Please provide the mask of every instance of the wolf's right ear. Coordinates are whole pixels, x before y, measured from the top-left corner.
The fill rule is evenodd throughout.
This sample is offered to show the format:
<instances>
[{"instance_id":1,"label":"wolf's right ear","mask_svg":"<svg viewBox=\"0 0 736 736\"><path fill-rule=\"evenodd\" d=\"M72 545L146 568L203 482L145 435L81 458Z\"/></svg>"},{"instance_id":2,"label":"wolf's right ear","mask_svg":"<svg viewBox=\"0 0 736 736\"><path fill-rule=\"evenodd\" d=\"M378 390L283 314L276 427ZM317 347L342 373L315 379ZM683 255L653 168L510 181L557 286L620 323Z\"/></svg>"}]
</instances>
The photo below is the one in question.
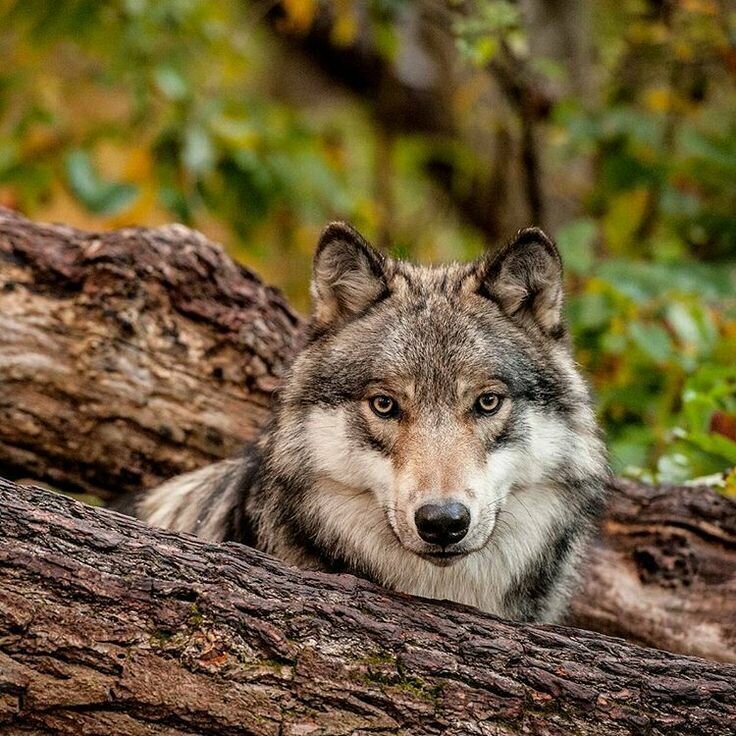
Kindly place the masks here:
<instances>
[{"instance_id":1,"label":"wolf's right ear","mask_svg":"<svg viewBox=\"0 0 736 736\"><path fill-rule=\"evenodd\" d=\"M387 281L385 272L386 258L368 244L358 231L345 223L335 222L329 224L322 233L314 257L311 290L313 305L313 321L316 327L325 328L337 323L346 321L361 313L388 293Z\"/></svg>"},{"instance_id":2,"label":"wolf's right ear","mask_svg":"<svg viewBox=\"0 0 736 736\"><path fill-rule=\"evenodd\" d=\"M519 231L511 242L497 254L488 258L481 266L481 281L479 293L493 300L509 318L522 324L534 324L550 337L556 338L564 334L562 313L563 303L563 273L561 257L554 243L540 228L530 227Z\"/></svg>"}]
</instances>

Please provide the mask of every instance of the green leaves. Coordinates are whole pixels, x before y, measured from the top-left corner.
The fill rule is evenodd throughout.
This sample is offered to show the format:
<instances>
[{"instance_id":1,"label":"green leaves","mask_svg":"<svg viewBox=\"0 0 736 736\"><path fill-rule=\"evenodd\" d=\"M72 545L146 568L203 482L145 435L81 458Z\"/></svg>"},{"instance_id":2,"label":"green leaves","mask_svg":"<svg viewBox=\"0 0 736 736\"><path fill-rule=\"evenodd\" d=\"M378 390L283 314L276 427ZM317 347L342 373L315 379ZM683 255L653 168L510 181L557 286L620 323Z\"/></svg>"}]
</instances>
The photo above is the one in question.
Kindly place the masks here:
<instances>
[{"instance_id":1,"label":"green leaves","mask_svg":"<svg viewBox=\"0 0 736 736\"><path fill-rule=\"evenodd\" d=\"M507 0L475 0L473 12L458 17L453 25L458 50L461 55L475 65L481 67L485 65L494 58L500 49L502 40L512 45L521 44L523 37L520 28L521 15L517 5Z\"/></svg>"},{"instance_id":2,"label":"green leaves","mask_svg":"<svg viewBox=\"0 0 736 736\"><path fill-rule=\"evenodd\" d=\"M596 48L594 68L572 68L565 55L552 58L537 51L554 24L530 32L522 3L506 0L452 1L438 16L452 24L460 54L470 66L437 98L451 104L452 134L431 136L388 134L375 120L372 97L357 101L329 88L330 72L318 81L290 61L250 3L233 0L121 0L117 2L17 0L0 12L0 203L20 207L33 216L75 219L83 206L91 227L175 219L204 230L285 290L293 303L305 308L310 257L318 231L328 218L349 218L408 258L442 261L473 258L488 243L463 210L500 192L515 227L531 224L518 191L520 122L492 70L503 54L512 54L534 79L524 94L550 91L557 102L548 119L535 121L534 137L542 154L547 220L563 224L555 233L568 274L568 315L579 360L593 384L615 468L665 480L690 478L723 470L734 463L734 381L717 370L736 364L736 95L720 22L707 3L673 3L671 27L665 30L658 15L642 13L638 3L600 3L569 40ZM408 0L370 0L356 24L353 3L290 3L289 19L305 33L318 15L336 18L331 43L367 48L392 70L423 34L407 31L406 20L415 11ZM450 197L428 172L430 162L453 172ZM587 78L593 88L590 95L572 91ZM497 130L498 150L486 136ZM438 86L452 77L437 74Z\"/></svg>"},{"instance_id":3,"label":"green leaves","mask_svg":"<svg viewBox=\"0 0 736 736\"><path fill-rule=\"evenodd\" d=\"M100 176L93 164L88 153L82 150L76 150L69 153L66 158L66 173L69 186L77 198L93 213L110 215L119 212L129 205L137 195L137 187L131 184L105 181Z\"/></svg>"},{"instance_id":4,"label":"green leaves","mask_svg":"<svg viewBox=\"0 0 736 736\"><path fill-rule=\"evenodd\" d=\"M581 218L571 221L557 232L556 241L564 261L566 271L581 275L589 273L594 262L595 255L594 248L598 233L597 223L591 218Z\"/></svg>"},{"instance_id":5,"label":"green leaves","mask_svg":"<svg viewBox=\"0 0 736 736\"><path fill-rule=\"evenodd\" d=\"M214 164L215 158L215 153L211 139L208 132L203 126L197 125L191 125L185 131L182 155L182 161L187 170L196 176L207 172L211 170Z\"/></svg>"},{"instance_id":6,"label":"green leaves","mask_svg":"<svg viewBox=\"0 0 736 736\"><path fill-rule=\"evenodd\" d=\"M633 344L654 364L664 367L672 356L673 346L667 331L660 324L648 324L644 322L636 321L629 326L629 334Z\"/></svg>"},{"instance_id":7,"label":"green leaves","mask_svg":"<svg viewBox=\"0 0 736 736\"><path fill-rule=\"evenodd\" d=\"M736 325L727 305L736 306L733 298L736 263L713 267L702 264L656 264L622 259L594 264L588 277L570 299L569 316L580 358L594 378L601 415L607 429L613 467L618 472L630 472L651 480L680 481L724 471L736 463Z\"/></svg>"},{"instance_id":8,"label":"green leaves","mask_svg":"<svg viewBox=\"0 0 736 736\"><path fill-rule=\"evenodd\" d=\"M156 85L161 92L169 99L173 101L180 101L185 99L190 93L190 89L187 80L177 69L170 65L164 64L158 66L154 69L153 76Z\"/></svg>"},{"instance_id":9,"label":"green leaves","mask_svg":"<svg viewBox=\"0 0 736 736\"><path fill-rule=\"evenodd\" d=\"M678 480L702 476L736 465L736 362L730 366L702 365L687 379L682 395L681 409L674 418L674 426L671 433L671 445L664 454L659 464L662 477L667 480Z\"/></svg>"}]
</instances>

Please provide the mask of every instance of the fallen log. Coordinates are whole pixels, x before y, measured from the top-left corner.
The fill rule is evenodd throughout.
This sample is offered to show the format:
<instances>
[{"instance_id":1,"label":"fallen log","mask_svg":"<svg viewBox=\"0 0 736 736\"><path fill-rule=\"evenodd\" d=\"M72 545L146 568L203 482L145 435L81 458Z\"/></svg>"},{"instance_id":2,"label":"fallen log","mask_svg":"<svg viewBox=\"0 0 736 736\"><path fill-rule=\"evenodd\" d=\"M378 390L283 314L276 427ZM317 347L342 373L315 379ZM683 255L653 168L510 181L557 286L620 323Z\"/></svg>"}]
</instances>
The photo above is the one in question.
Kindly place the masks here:
<instances>
[{"instance_id":1,"label":"fallen log","mask_svg":"<svg viewBox=\"0 0 736 736\"><path fill-rule=\"evenodd\" d=\"M200 234L181 226L90 234L64 226L35 224L0 207L0 476L36 478L63 489L82 490L102 497L153 485L171 476L227 456L255 434L268 417L270 398L295 343L301 321L277 291L264 285L256 275L235 263Z\"/></svg>"},{"instance_id":2,"label":"fallen log","mask_svg":"<svg viewBox=\"0 0 736 736\"><path fill-rule=\"evenodd\" d=\"M166 531L41 490L0 482L3 535L0 539L0 734L167 734L295 736L299 734L536 734L547 736L577 734L728 734L736 730L736 667L637 647L624 641L580 630L509 623L456 604L425 601L387 591L351 576L308 573L288 568L274 559L234 543L216 545Z\"/></svg>"},{"instance_id":3,"label":"fallen log","mask_svg":"<svg viewBox=\"0 0 736 736\"><path fill-rule=\"evenodd\" d=\"M103 498L153 485L168 477L225 457L257 433L268 417L269 398L298 343L301 321L281 296L199 234L180 226L90 234L62 226L36 224L6 210L0 210L0 475L13 479L31 478L66 490L85 491ZM609 511L589 562L584 584L574 601L570 623L646 645L736 663L736 503L705 488L652 486L615 479Z\"/></svg>"}]
</instances>

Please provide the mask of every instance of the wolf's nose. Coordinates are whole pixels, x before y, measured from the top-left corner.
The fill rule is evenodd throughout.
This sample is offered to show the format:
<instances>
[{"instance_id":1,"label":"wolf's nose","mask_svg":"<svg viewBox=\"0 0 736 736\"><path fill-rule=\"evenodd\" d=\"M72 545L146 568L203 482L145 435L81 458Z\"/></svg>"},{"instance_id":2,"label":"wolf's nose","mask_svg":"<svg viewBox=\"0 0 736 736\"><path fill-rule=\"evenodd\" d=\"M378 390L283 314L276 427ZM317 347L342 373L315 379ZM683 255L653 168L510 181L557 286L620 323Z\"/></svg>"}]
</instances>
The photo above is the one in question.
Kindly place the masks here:
<instances>
[{"instance_id":1,"label":"wolf's nose","mask_svg":"<svg viewBox=\"0 0 736 736\"><path fill-rule=\"evenodd\" d=\"M439 545L445 547L460 541L467 533L470 523L470 511L464 504L456 502L445 504L426 504L417 509L415 513L415 522L419 536L426 542Z\"/></svg>"}]
</instances>

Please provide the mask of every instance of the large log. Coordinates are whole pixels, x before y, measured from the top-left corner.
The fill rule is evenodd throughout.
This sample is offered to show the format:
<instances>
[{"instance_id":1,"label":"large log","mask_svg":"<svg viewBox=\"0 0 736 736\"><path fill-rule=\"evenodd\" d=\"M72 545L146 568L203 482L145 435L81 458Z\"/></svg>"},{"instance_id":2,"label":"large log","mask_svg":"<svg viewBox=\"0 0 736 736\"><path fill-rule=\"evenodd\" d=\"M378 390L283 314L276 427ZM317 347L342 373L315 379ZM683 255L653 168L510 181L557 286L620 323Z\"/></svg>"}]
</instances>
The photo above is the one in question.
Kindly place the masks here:
<instances>
[{"instance_id":1,"label":"large log","mask_svg":"<svg viewBox=\"0 0 736 736\"><path fill-rule=\"evenodd\" d=\"M386 591L353 577L300 572L238 544L216 545L145 526L139 522L43 491L0 482L3 534L0 540L0 734L230 735L279 736L350 734L542 735L691 734L722 736L736 730L736 667L652 650L581 630L508 623L459 605L418 600Z\"/></svg>"},{"instance_id":2,"label":"large log","mask_svg":"<svg viewBox=\"0 0 736 736\"><path fill-rule=\"evenodd\" d=\"M612 495L600 538L592 549L583 585L573 600L570 622L578 626L625 638L644 645L735 663L736 659L736 503L706 487L680 486L651 486L616 478L611 484Z\"/></svg>"},{"instance_id":3,"label":"large log","mask_svg":"<svg viewBox=\"0 0 736 736\"><path fill-rule=\"evenodd\" d=\"M62 226L36 225L0 207L0 476L28 476L66 489L83 490L100 496L142 488L233 453L245 440L253 438L268 416L269 399L294 345L300 322L281 296L199 234L182 226L92 234Z\"/></svg>"},{"instance_id":4,"label":"large log","mask_svg":"<svg viewBox=\"0 0 736 736\"><path fill-rule=\"evenodd\" d=\"M171 475L223 458L256 433L268 417L268 400L296 345L301 322L281 297L199 235L178 225L154 230L133 229L96 235L65 227L34 224L6 210L0 212L0 476L40 480L65 489L87 491L103 497L152 485ZM617 479L602 534L592 551L584 585L574 600L572 623L650 646L736 663L736 503L705 488L681 487L659 488Z\"/></svg>"}]
</instances>

